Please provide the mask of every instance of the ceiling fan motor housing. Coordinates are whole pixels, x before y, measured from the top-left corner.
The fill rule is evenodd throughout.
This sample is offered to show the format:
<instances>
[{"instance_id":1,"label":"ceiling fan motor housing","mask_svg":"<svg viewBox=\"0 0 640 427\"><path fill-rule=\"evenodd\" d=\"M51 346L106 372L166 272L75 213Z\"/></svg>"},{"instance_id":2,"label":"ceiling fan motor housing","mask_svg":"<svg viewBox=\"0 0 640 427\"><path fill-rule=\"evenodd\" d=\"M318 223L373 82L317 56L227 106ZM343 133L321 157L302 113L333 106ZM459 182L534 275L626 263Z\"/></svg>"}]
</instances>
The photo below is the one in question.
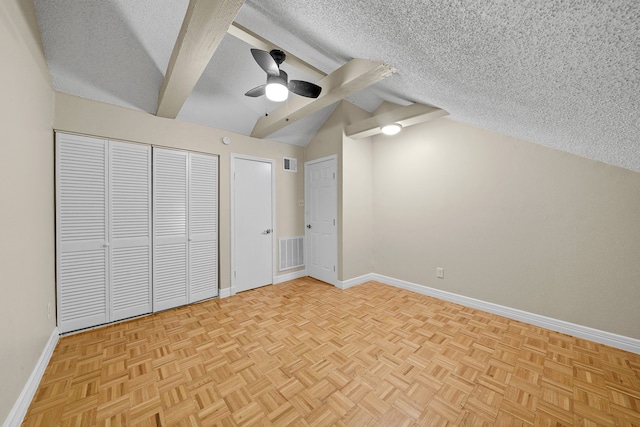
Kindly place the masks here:
<instances>
[{"instance_id":1,"label":"ceiling fan motor housing","mask_svg":"<svg viewBox=\"0 0 640 427\"><path fill-rule=\"evenodd\" d=\"M283 51L276 49L270 51L270 54L274 60L278 65L278 66L284 62L286 58L286 54Z\"/></svg>"}]
</instances>

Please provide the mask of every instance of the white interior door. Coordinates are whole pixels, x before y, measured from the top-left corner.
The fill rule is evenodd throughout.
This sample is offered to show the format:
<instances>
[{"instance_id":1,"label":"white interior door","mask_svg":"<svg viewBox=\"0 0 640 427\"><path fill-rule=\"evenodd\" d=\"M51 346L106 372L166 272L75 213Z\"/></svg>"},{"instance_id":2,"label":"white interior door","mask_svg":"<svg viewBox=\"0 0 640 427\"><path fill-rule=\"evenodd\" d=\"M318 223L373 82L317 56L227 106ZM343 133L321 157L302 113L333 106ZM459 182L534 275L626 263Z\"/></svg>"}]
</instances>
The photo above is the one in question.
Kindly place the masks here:
<instances>
[{"instance_id":1,"label":"white interior door","mask_svg":"<svg viewBox=\"0 0 640 427\"><path fill-rule=\"evenodd\" d=\"M56 133L57 252L57 280L59 328L63 333L151 312L151 150L150 146L111 141L96 138Z\"/></svg>"},{"instance_id":2,"label":"white interior door","mask_svg":"<svg viewBox=\"0 0 640 427\"><path fill-rule=\"evenodd\" d=\"M111 322L152 312L152 279L151 212L151 146L110 141L110 213L109 217L111 261L110 269L111 311Z\"/></svg>"},{"instance_id":3,"label":"white interior door","mask_svg":"<svg viewBox=\"0 0 640 427\"><path fill-rule=\"evenodd\" d=\"M217 225L218 199L217 195L218 185L218 156L189 153L189 207L188 214L189 234L188 239L189 245L189 303L211 298L218 295L218 275L217 254L218 248Z\"/></svg>"},{"instance_id":4,"label":"white interior door","mask_svg":"<svg viewBox=\"0 0 640 427\"><path fill-rule=\"evenodd\" d=\"M337 163L336 156L305 162L305 235L307 259L306 267L308 276L333 284L337 284L337 181L336 177Z\"/></svg>"},{"instance_id":5,"label":"white interior door","mask_svg":"<svg viewBox=\"0 0 640 427\"><path fill-rule=\"evenodd\" d=\"M105 323L109 320L108 265L109 246L108 215L108 182L107 178L108 158L108 144L106 140L63 134L56 134L56 196L57 282L58 326L61 332L66 332Z\"/></svg>"},{"instance_id":6,"label":"white interior door","mask_svg":"<svg viewBox=\"0 0 640 427\"><path fill-rule=\"evenodd\" d=\"M233 156L232 180L233 184L233 275L233 292L240 292L273 283L273 161Z\"/></svg>"},{"instance_id":7,"label":"white interior door","mask_svg":"<svg viewBox=\"0 0 640 427\"><path fill-rule=\"evenodd\" d=\"M153 147L153 154L153 310L157 311L188 304L187 281L188 261L187 242L188 176L187 163L188 152L174 150L162 149Z\"/></svg>"}]
</instances>

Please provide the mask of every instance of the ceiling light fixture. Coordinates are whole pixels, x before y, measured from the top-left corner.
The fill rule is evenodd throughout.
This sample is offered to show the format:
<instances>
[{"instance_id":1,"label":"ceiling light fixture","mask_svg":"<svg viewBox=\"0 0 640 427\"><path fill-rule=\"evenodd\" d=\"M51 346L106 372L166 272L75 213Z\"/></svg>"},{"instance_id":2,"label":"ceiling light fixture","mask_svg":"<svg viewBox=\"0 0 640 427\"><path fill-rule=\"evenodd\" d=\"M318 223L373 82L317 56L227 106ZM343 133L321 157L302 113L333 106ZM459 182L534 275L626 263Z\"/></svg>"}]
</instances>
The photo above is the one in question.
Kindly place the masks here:
<instances>
[{"instance_id":1,"label":"ceiling light fixture","mask_svg":"<svg viewBox=\"0 0 640 427\"><path fill-rule=\"evenodd\" d=\"M381 127L381 132L385 134L386 135L394 135L400 132L402 128L402 126L398 123L393 123Z\"/></svg>"},{"instance_id":2,"label":"ceiling light fixture","mask_svg":"<svg viewBox=\"0 0 640 427\"><path fill-rule=\"evenodd\" d=\"M280 70L280 75L276 76L267 76L267 83L265 89L265 94L268 99L275 102L280 102L285 101L288 97L288 91L289 93L287 82L288 77L286 72Z\"/></svg>"}]
</instances>

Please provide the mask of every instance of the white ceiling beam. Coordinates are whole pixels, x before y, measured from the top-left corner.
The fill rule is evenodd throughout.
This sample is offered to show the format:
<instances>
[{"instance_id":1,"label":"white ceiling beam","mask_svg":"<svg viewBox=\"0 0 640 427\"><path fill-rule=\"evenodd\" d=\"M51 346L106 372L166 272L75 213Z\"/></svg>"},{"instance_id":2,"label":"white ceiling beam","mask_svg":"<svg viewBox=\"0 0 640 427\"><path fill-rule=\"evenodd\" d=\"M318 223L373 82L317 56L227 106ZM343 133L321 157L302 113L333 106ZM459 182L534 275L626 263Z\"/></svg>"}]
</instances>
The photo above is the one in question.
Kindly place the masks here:
<instances>
[{"instance_id":1,"label":"white ceiling beam","mask_svg":"<svg viewBox=\"0 0 640 427\"><path fill-rule=\"evenodd\" d=\"M348 62L316 83L323 88L319 98L314 99L293 95L279 107L268 115L263 117L258 120L251 134L252 137L263 138L301 119L358 91L374 84L394 74L397 70L385 63L357 58Z\"/></svg>"},{"instance_id":2,"label":"white ceiling beam","mask_svg":"<svg viewBox=\"0 0 640 427\"><path fill-rule=\"evenodd\" d=\"M381 127L388 124L397 123L405 127L431 120L448 115L448 112L439 108L423 104L415 103L410 105L401 107L387 112L376 115L352 124L347 125L345 132L346 136L355 139L369 137L381 133Z\"/></svg>"},{"instance_id":3,"label":"white ceiling beam","mask_svg":"<svg viewBox=\"0 0 640 427\"><path fill-rule=\"evenodd\" d=\"M196 84L244 2L244 0L190 0L180 32L175 44L160 91L158 101L157 116L169 118L176 118L180 110Z\"/></svg>"},{"instance_id":4,"label":"white ceiling beam","mask_svg":"<svg viewBox=\"0 0 640 427\"><path fill-rule=\"evenodd\" d=\"M253 32L237 23L233 22L229 28L228 33L237 38L254 47L268 52L274 49L282 50L276 45ZM283 50L286 54L286 64L303 72L317 80L324 78L328 74L306 62L294 55Z\"/></svg>"}]
</instances>

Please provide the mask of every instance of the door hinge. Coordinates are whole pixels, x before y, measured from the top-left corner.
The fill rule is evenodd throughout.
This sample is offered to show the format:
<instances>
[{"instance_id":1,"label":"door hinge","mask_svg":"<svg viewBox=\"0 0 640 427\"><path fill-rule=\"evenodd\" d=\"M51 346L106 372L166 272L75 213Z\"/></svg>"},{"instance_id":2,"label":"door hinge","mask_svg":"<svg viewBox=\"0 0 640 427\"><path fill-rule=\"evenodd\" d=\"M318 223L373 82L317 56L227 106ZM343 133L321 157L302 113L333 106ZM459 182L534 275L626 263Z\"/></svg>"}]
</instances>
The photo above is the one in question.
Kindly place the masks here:
<instances>
[{"instance_id":1,"label":"door hinge","mask_svg":"<svg viewBox=\"0 0 640 427\"><path fill-rule=\"evenodd\" d=\"M336 271L336 267L334 264L333 269L334 273Z\"/></svg>"},{"instance_id":2,"label":"door hinge","mask_svg":"<svg viewBox=\"0 0 640 427\"><path fill-rule=\"evenodd\" d=\"M234 271L234 278L237 278L237 273L238 272Z\"/></svg>"},{"instance_id":3,"label":"door hinge","mask_svg":"<svg viewBox=\"0 0 640 427\"><path fill-rule=\"evenodd\" d=\"M336 178L336 174L334 171L333 176L334 181Z\"/></svg>"},{"instance_id":4,"label":"door hinge","mask_svg":"<svg viewBox=\"0 0 640 427\"><path fill-rule=\"evenodd\" d=\"M336 221L334 218L333 220L333 224L335 227L336 223Z\"/></svg>"}]
</instances>

